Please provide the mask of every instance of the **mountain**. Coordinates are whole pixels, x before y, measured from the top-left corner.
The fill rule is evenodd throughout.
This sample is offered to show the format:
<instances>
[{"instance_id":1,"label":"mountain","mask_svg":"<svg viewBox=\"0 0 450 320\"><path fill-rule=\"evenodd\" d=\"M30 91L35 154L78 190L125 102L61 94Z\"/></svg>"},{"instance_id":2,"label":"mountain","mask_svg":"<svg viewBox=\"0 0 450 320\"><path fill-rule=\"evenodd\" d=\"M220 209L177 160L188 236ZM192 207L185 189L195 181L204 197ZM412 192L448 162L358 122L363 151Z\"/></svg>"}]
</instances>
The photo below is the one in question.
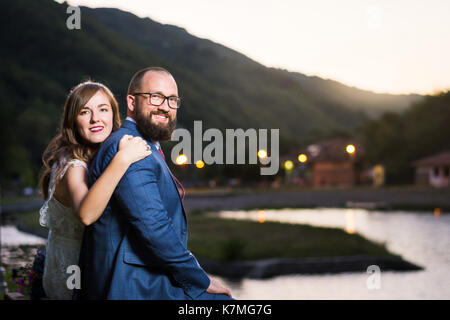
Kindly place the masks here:
<instances>
[{"instance_id":1,"label":"mountain","mask_svg":"<svg viewBox=\"0 0 450 320\"><path fill-rule=\"evenodd\" d=\"M417 96L380 95L348 87L335 82L266 67L233 50L208 40L198 38L177 27L163 24L116 9L81 7L81 30L70 30L66 27L67 3L59 4L50 0L7 0L0 2L0 31L2 42L0 73L1 134L2 152L0 159L2 181L19 178L33 185L41 164L40 159L44 148L56 131L65 98L71 87L88 78L105 83L115 94L124 115L126 89L131 76L139 69L153 65L163 66L171 71L177 81L183 101L179 114L179 126L192 129L194 120L203 120L203 128L279 128L281 153L333 132L350 133L381 110L400 110Z\"/></svg>"},{"instance_id":2,"label":"mountain","mask_svg":"<svg viewBox=\"0 0 450 320\"><path fill-rule=\"evenodd\" d=\"M226 47L206 39L201 39L189 34L185 29L170 25L160 24L148 18L138 18L130 13L111 8L101 8L95 9L83 8L83 12L85 12L110 29L140 44L151 52L156 53L175 63L183 61L194 67L199 67L199 72L203 73L203 64L197 65L192 61L195 55L205 55L216 56L223 59L231 59L249 71L253 68L263 67L244 55ZM412 103L422 99L420 95L414 94L404 95L380 94L347 86L339 82L314 76L307 76L297 72L292 72L270 68L264 68L275 74L279 72L284 76L295 79L300 85L297 89L301 90L318 105L326 103L339 107L362 111L371 118L379 117L383 112L388 111L402 112ZM186 49L191 50L193 54L184 55Z\"/></svg>"}]
</instances>

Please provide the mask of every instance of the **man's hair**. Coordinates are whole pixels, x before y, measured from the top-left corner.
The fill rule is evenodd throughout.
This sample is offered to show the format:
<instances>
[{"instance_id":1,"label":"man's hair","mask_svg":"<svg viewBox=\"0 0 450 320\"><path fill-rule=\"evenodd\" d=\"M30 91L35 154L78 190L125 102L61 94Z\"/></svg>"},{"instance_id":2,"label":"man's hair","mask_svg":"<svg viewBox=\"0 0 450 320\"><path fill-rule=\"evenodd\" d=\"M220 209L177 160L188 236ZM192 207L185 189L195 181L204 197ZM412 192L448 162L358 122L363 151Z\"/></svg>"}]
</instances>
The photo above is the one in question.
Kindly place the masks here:
<instances>
[{"instance_id":1,"label":"man's hair","mask_svg":"<svg viewBox=\"0 0 450 320\"><path fill-rule=\"evenodd\" d=\"M156 72L160 72L165 73L171 76L172 76L170 72L167 70L161 67L147 67L136 72L131 79L128 88L127 94L129 95L134 93L138 91L141 87L142 78L143 78L146 73L151 71Z\"/></svg>"}]
</instances>

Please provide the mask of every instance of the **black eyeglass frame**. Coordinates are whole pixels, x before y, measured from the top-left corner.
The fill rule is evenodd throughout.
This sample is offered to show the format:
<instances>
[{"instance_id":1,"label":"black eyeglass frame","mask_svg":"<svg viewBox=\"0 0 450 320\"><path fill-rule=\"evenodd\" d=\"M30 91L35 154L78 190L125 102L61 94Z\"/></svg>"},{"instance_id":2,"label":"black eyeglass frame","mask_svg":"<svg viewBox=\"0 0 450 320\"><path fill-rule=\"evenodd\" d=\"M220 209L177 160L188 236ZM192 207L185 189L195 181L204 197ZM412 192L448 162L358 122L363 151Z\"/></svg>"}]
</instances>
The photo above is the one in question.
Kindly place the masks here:
<instances>
[{"instance_id":1,"label":"black eyeglass frame","mask_svg":"<svg viewBox=\"0 0 450 320\"><path fill-rule=\"evenodd\" d=\"M147 92L137 92L130 95L149 95L147 101L148 99L148 103L154 106L161 106L166 100L169 101L168 99L171 98L176 97L177 99L177 107L172 107L169 102L168 105L168 106L173 109L177 109L180 108L181 104L181 97L175 96L166 96L160 93L154 92L155 93ZM165 98L163 100L161 103L162 104L155 104L151 103L151 96L154 94L159 95Z\"/></svg>"}]
</instances>

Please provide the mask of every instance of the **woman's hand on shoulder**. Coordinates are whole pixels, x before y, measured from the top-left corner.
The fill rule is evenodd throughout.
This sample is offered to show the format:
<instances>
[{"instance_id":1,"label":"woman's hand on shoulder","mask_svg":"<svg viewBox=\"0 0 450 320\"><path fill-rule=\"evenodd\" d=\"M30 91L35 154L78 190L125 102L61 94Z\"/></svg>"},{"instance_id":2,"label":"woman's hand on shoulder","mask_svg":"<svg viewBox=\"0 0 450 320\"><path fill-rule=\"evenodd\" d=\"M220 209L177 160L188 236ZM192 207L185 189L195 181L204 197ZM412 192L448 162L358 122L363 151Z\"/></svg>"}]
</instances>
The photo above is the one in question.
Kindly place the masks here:
<instances>
[{"instance_id":1,"label":"woman's hand on shoulder","mask_svg":"<svg viewBox=\"0 0 450 320\"><path fill-rule=\"evenodd\" d=\"M140 137L134 137L130 135L124 135L121 139L118 146L118 152L123 159L129 164L136 162L143 159L148 156L152 153L150 147L145 140Z\"/></svg>"}]
</instances>

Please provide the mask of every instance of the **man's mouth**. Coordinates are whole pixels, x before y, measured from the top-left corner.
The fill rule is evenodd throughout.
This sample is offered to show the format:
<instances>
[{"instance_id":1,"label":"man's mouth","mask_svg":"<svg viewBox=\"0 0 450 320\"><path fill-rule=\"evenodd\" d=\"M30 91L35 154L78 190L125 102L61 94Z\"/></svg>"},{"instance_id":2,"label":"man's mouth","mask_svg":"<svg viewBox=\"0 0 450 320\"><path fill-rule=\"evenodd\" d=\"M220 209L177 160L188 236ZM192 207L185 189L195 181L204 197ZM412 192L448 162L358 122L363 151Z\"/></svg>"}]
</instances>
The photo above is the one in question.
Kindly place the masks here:
<instances>
[{"instance_id":1,"label":"man's mouth","mask_svg":"<svg viewBox=\"0 0 450 320\"><path fill-rule=\"evenodd\" d=\"M158 122L167 123L169 119L167 115L161 114L154 114L152 115L152 119L153 119Z\"/></svg>"},{"instance_id":2,"label":"man's mouth","mask_svg":"<svg viewBox=\"0 0 450 320\"><path fill-rule=\"evenodd\" d=\"M95 133L100 132L105 128L102 126L96 126L94 127L93 127L89 129L90 131Z\"/></svg>"}]
</instances>

